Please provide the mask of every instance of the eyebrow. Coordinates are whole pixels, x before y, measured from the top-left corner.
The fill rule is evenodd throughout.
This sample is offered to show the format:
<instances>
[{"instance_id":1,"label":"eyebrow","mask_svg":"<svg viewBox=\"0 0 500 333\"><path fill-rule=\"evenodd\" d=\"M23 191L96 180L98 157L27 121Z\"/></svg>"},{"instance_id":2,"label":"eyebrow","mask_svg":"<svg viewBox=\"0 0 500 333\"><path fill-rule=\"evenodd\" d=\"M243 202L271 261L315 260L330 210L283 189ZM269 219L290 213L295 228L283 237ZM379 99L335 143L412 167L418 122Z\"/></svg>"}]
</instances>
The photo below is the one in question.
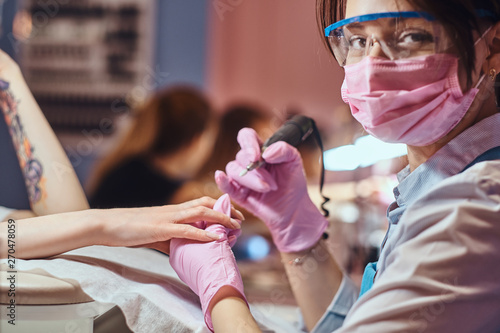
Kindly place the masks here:
<instances>
[{"instance_id":1,"label":"eyebrow","mask_svg":"<svg viewBox=\"0 0 500 333\"><path fill-rule=\"evenodd\" d=\"M362 29L366 27L366 24L364 23L370 22L374 22L372 21L367 21L363 22L353 22L345 25L345 28L358 29ZM399 18L390 18L389 22L389 26L392 27L396 26L396 22L399 20L405 21L409 18L401 17L397 17Z\"/></svg>"}]
</instances>

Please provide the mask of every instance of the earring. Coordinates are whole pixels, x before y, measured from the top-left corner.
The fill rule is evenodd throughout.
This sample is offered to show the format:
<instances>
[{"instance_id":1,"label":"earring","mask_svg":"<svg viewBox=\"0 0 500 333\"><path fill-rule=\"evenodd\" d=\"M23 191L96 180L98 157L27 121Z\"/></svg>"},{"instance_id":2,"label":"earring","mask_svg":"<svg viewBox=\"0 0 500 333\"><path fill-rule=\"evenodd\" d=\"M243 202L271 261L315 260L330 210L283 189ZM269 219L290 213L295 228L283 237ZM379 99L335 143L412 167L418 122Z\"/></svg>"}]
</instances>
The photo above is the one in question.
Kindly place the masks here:
<instances>
[{"instance_id":1,"label":"earring","mask_svg":"<svg viewBox=\"0 0 500 333\"><path fill-rule=\"evenodd\" d=\"M492 68L491 68L489 72L489 76L492 81L495 81L495 79L497 75L496 69Z\"/></svg>"}]
</instances>

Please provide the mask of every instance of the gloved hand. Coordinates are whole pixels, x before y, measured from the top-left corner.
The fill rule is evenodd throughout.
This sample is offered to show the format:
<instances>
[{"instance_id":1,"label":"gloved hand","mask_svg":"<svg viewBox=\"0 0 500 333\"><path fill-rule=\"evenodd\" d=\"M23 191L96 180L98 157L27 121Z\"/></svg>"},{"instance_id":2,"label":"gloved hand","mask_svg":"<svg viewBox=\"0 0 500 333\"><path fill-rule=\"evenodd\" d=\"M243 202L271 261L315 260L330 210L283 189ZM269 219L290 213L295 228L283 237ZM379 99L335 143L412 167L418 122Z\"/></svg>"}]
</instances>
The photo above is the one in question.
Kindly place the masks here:
<instances>
[{"instance_id":1,"label":"gloved hand","mask_svg":"<svg viewBox=\"0 0 500 333\"><path fill-rule=\"evenodd\" d=\"M171 240L170 249L170 263L172 267L177 273L180 279L188 285L200 298L205 321L208 328L213 332L213 328L210 311L210 302L220 289L225 286L233 287L241 296L246 301L243 288L243 283L233 254L231 248L241 231L229 229L219 224L214 224L207 226L205 222L199 222L195 225L210 232L219 234L221 236L220 240L204 243L183 239L175 238ZM225 194L218 199L213 209L224 213L230 216L231 208L231 204L229 196Z\"/></svg>"},{"instance_id":2,"label":"gloved hand","mask_svg":"<svg viewBox=\"0 0 500 333\"><path fill-rule=\"evenodd\" d=\"M267 164L243 176L239 176L249 163L259 160L261 155L261 142L253 129L245 128L239 131L237 139L241 147L235 161L229 162L226 168L226 174L220 170L216 172L215 179L220 189L224 192L229 194L234 201L264 221L270 230L274 241L279 251L284 252L298 252L312 247L320 238L329 224L326 219L316 207L309 197L301 157L297 149L287 143L280 141L269 146L261 156Z\"/></svg>"}]
</instances>

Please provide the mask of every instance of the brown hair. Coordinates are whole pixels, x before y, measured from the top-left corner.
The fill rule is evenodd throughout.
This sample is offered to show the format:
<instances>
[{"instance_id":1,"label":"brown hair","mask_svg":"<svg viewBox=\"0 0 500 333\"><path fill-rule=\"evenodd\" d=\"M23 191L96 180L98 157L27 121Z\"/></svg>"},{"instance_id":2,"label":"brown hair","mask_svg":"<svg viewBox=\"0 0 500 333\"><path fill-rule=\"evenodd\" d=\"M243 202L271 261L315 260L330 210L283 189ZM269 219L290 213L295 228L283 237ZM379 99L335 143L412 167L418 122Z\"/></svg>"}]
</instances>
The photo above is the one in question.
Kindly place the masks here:
<instances>
[{"instance_id":1,"label":"brown hair","mask_svg":"<svg viewBox=\"0 0 500 333\"><path fill-rule=\"evenodd\" d=\"M162 90L154 94L142 105L133 111L133 123L124 138L118 145L96 168L93 176L89 184L89 192L95 190L100 181L115 167L128 159L139 156L147 158L175 153L190 143L201 134L212 122L215 117L211 105L207 99L201 92L194 88L186 86L179 86Z\"/></svg>"},{"instance_id":2,"label":"brown hair","mask_svg":"<svg viewBox=\"0 0 500 333\"><path fill-rule=\"evenodd\" d=\"M474 40L472 35L473 30L479 30L480 23L483 19L478 17L477 10L486 10L492 13L495 17L485 17L492 22L497 22L500 18L500 2L495 0L406 0L418 10L427 12L435 17L445 28L454 45L455 45L463 61L467 74L468 88L472 83L472 73L474 68L475 58ZM320 30L323 37L325 27L345 18L347 0L317 0L317 17ZM326 44L332 54L333 53L328 42Z\"/></svg>"}]
</instances>

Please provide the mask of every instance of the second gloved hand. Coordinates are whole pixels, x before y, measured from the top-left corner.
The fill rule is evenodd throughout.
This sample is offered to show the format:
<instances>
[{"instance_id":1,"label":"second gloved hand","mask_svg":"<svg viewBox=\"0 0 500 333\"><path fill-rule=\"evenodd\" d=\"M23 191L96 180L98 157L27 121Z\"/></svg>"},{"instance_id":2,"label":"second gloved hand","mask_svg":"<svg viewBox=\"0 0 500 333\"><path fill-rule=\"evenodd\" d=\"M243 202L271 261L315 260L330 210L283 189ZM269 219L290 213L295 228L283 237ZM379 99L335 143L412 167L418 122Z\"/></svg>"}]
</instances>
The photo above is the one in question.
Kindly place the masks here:
<instances>
[{"instance_id":1,"label":"second gloved hand","mask_svg":"<svg viewBox=\"0 0 500 333\"><path fill-rule=\"evenodd\" d=\"M296 148L284 142L277 142L269 146L261 156L267 164L243 176L239 176L249 163L259 160L261 155L261 142L253 129L245 128L238 133L238 141L241 147L235 161L230 162L226 167L226 174L218 170L215 175L216 182L221 190L229 194L234 201L264 221L270 230L275 244L280 252L297 252L305 250L313 246L320 238L327 227L328 222L311 200L308 194L306 181L300 155Z\"/></svg>"},{"instance_id":2,"label":"second gloved hand","mask_svg":"<svg viewBox=\"0 0 500 333\"><path fill-rule=\"evenodd\" d=\"M219 224L214 224L207 226L205 222L198 222L197 226L213 233L219 234L222 237L216 241L204 243L183 239L172 239L170 246L170 263L172 267L177 273L180 279L188 285L200 298L205 321L209 329L213 331L213 327L211 317L211 307L216 304L211 304L211 301L222 287L232 287L242 299L246 300L244 293L242 280L231 248L241 230L231 230ZM230 215L231 209L230 197L226 194L219 198L213 209Z\"/></svg>"}]
</instances>

